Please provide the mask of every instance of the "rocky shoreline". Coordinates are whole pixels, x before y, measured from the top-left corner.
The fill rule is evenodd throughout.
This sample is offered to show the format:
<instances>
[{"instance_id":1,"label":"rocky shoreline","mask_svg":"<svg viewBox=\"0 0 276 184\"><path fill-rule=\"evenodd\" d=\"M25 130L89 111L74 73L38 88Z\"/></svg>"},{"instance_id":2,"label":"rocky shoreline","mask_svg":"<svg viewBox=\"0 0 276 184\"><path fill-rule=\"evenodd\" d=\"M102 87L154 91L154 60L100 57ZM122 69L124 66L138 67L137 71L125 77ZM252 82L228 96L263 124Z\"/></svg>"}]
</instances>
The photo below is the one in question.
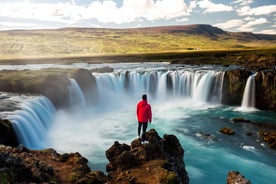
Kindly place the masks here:
<instances>
[{"instance_id":1,"label":"rocky shoreline","mask_svg":"<svg viewBox=\"0 0 276 184\"><path fill-rule=\"evenodd\" d=\"M0 183L21 183L19 184L35 183L56 184L54 183L65 184L116 184L154 184L158 183L163 184L189 184L189 179L188 174L185 168L184 157L184 150L181 146L176 136L165 134L162 139L155 130L153 129L145 133L148 143L142 144L140 139L134 139L130 145L120 143L116 141L106 152L106 157L109 161L106 167L107 174L102 171L93 171L87 166L88 160L78 153L69 153L59 154L55 149L34 150L30 150L23 146L13 147L0 145ZM226 181L227 184L233 184L237 183L244 184L250 184L250 180L246 179L237 171L229 171Z\"/></svg>"},{"instance_id":2,"label":"rocky shoreline","mask_svg":"<svg viewBox=\"0 0 276 184\"><path fill-rule=\"evenodd\" d=\"M107 168L107 175L102 171L92 171L87 165L88 160L78 153L62 154L57 153L54 149L36 150L30 150L20 144L18 147L12 147L0 145L0 183L111 183L122 183L126 184L139 183L145 183L152 184L161 183L165 184L174 183L181 183L185 184L189 183L189 178L184 163L184 151L175 135L164 135L162 139L155 130L152 129L146 133L146 138L149 142L143 145L139 139L132 140L131 145L121 144L116 141L106 152L106 157L109 161Z\"/></svg>"}]
</instances>

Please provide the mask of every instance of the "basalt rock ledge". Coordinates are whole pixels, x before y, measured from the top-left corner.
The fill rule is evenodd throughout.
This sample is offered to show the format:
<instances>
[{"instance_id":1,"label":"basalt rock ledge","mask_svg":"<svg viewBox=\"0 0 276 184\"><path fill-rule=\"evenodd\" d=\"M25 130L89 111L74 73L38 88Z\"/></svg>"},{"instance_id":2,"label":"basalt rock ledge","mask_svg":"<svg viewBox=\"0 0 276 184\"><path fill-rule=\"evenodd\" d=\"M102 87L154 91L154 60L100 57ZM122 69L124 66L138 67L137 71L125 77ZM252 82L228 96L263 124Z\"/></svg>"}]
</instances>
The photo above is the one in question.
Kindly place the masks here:
<instances>
[{"instance_id":1,"label":"basalt rock ledge","mask_svg":"<svg viewBox=\"0 0 276 184\"><path fill-rule=\"evenodd\" d=\"M102 171L91 171L87 164L89 161L78 153L70 153L58 154L55 149L34 150L30 150L20 144L18 147L12 147L0 145L0 183L49 183L53 184L57 183L62 184L78 183L79 184L85 183L94 184L101 184L105 183L110 184L140 184L145 183L150 184L154 184L158 183L163 184L185 184L189 183L189 178L185 168L183 159L184 155L184 151L175 135L164 135L162 139L155 130L153 128L145 134L149 143L142 144L140 139L133 140L131 145L121 144L116 141L106 152L106 156L109 161L107 165L107 175Z\"/></svg>"}]
</instances>

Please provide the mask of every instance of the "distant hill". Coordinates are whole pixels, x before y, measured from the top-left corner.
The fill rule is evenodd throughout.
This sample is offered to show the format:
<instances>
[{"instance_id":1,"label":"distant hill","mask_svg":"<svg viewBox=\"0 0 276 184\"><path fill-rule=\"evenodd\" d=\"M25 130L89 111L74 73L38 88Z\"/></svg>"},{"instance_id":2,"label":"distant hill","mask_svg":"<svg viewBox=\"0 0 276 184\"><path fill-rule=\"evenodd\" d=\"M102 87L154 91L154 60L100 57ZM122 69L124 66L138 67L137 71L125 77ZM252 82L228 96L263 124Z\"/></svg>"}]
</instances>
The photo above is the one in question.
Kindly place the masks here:
<instances>
[{"instance_id":1,"label":"distant hill","mask_svg":"<svg viewBox=\"0 0 276 184\"><path fill-rule=\"evenodd\" d=\"M172 52L183 52L213 50L259 49L270 48L276 48L276 35L255 34L247 32L228 32L216 27L209 25L199 24L193 25L171 26L122 29L90 28L68 28L56 29L34 30L22 30L0 31L0 59L44 57L75 57L84 56L107 55L117 55L147 53Z\"/></svg>"}]
</instances>

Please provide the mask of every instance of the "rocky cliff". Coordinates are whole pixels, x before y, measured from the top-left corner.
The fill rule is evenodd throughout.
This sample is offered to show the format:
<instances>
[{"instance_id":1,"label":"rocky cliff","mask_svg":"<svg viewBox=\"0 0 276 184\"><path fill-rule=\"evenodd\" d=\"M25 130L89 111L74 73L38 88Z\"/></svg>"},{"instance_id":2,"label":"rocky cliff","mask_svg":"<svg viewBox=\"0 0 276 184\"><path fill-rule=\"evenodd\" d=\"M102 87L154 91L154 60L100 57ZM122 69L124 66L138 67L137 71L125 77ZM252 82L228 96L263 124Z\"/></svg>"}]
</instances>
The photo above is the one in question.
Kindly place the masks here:
<instances>
[{"instance_id":1,"label":"rocky cliff","mask_svg":"<svg viewBox=\"0 0 276 184\"><path fill-rule=\"evenodd\" d=\"M164 135L162 139L154 129L146 133L146 137L149 143L141 144L141 140L137 139L133 140L131 145L123 144L116 142L106 151L106 156L110 163L107 166L107 176L101 171L91 171L87 164L88 160L80 155L79 153L61 154L52 149L39 150L39 151L30 150L22 146L15 148L0 145L0 183L64 183L68 184L73 183L93 183L102 184L100 183L118 184L122 183L124 184L141 183L154 184L159 183L163 184L180 183L184 184L189 183L189 178L185 168L183 157L184 157L184 151L175 135Z\"/></svg>"},{"instance_id":2,"label":"rocky cliff","mask_svg":"<svg viewBox=\"0 0 276 184\"><path fill-rule=\"evenodd\" d=\"M184 151L179 142L177 138L173 135L164 135L162 139L154 129L152 129L150 131L146 133L146 138L149 142L145 144L141 144L141 140L137 139L132 141L131 145L122 144L115 142L106 152L106 156L110 163L107 165L108 179L111 183L122 184L141 183L154 184L159 183L163 184L176 183L180 183L185 184L189 183L189 178L187 173L185 167L183 159L184 155Z\"/></svg>"},{"instance_id":3,"label":"rocky cliff","mask_svg":"<svg viewBox=\"0 0 276 184\"><path fill-rule=\"evenodd\" d=\"M222 103L228 105L241 105L244 89L248 78L252 73L258 72L255 79L256 108L261 109L268 110L272 110L276 112L276 71L268 70L251 71L238 69L239 70L234 70L226 71L224 80L223 91Z\"/></svg>"}]
</instances>

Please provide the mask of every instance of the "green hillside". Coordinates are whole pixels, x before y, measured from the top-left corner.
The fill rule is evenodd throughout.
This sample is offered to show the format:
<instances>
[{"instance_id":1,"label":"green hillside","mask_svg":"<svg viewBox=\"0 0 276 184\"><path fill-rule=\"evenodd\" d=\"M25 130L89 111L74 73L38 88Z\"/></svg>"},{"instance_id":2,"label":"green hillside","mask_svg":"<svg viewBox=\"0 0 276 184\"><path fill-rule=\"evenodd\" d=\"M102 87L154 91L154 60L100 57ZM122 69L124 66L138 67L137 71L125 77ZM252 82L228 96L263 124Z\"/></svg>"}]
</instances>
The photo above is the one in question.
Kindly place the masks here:
<instances>
[{"instance_id":1,"label":"green hillside","mask_svg":"<svg viewBox=\"0 0 276 184\"><path fill-rule=\"evenodd\" d=\"M178 52L204 51L213 50L232 50L276 48L276 37L272 35L259 35L240 33L230 33L208 25L193 25L191 26L175 26L132 29L117 29L73 28L69 28L50 30L27 30L5 31L0 31L0 59L34 58L49 57L75 57L86 56L109 55L117 55L147 53Z\"/></svg>"}]
</instances>

